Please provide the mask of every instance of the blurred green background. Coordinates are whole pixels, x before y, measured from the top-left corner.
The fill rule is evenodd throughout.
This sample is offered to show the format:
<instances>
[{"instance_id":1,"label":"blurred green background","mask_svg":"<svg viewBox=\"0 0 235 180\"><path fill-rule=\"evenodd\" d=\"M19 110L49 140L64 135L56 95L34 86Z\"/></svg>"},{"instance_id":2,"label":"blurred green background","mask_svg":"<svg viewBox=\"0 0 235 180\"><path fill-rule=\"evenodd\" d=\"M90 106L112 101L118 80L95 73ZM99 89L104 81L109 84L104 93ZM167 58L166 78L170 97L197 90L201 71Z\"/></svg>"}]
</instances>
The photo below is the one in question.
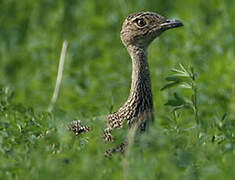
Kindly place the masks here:
<instances>
[{"instance_id":1,"label":"blurred green background","mask_svg":"<svg viewBox=\"0 0 235 180\"><path fill-rule=\"evenodd\" d=\"M149 59L156 107L161 113L165 109L162 105L167 94L158 91L164 84L164 78L170 69L181 63L193 65L200 76L201 103L207 107L212 106L211 113L219 111L228 111L235 112L235 103L232 93L235 67L234 42L235 25L231 21L235 17L233 1L222 1L217 0L201 1L147 1L126 1L122 0L116 1L94 1L90 0L84 1L29 1L25 0L20 2L10 1L2 1L0 9L1 26L0 31L0 83L5 86L9 86L14 89L16 102L26 104L42 110L48 106L48 101L51 97L55 83L59 56L63 40L69 40L69 47L64 72L63 82L56 108L79 115L85 111L94 115L108 113L109 105L113 103L116 110L126 98L129 92L131 72L131 62L125 49L121 42L119 35L122 23L128 14L139 11L153 11L171 18L177 18L183 21L185 26L179 29L172 30L165 33L151 45L149 52Z\"/></svg>"},{"instance_id":2,"label":"blurred green background","mask_svg":"<svg viewBox=\"0 0 235 180\"><path fill-rule=\"evenodd\" d=\"M165 83L164 79L169 73L170 69L177 67L179 63L193 66L198 74L198 81L200 116L204 121L209 121L216 117L221 117L225 112L229 113L231 119L235 119L235 98L234 94L235 78L235 52L234 48L235 42L235 2L231 0L199 0L193 1L179 0L175 1L165 0L115 0L104 0L100 1L88 0L36 0L32 1L28 0L15 1L11 0L3 0L0 4L0 87L9 87L14 94L11 103L18 106L31 107L38 112L45 112L49 104L55 84L59 57L63 41L68 40L69 48L67 53L63 79L60 93L50 120L59 124L78 118L88 119L92 117L107 114L112 110L116 110L126 99L129 92L131 77L131 61L126 50L122 44L119 35L123 20L131 13L141 11L153 11L167 17L179 19L184 23L184 27L168 31L152 43L149 49L149 59L157 122L165 121L166 117L170 116L170 109L163 105L174 91L159 91ZM170 167L176 176L156 176L146 177L141 174L139 179L147 179L164 177L170 179L179 179L184 176L177 176L184 171L184 165L178 170L167 157L171 142L166 140L169 144L160 150L163 153L159 161ZM224 167L220 168L212 165L208 171L223 173L219 178L225 177L226 173L229 179L233 175ZM115 171L109 171L104 168L101 174L113 174L113 179L120 179L120 173L116 177ZM90 178L89 171L80 169L83 178ZM50 179L57 170L52 168L57 164L51 159L52 167ZM25 178L40 177L33 173L37 170L31 168L29 177ZM71 168L72 175L68 179L75 179L75 172ZM31 156L37 160L41 151ZM84 162L89 161L89 165L93 162L86 155ZM73 157L77 150L75 147L69 156ZM20 179L16 170L16 175L11 175L13 179ZM168 168L162 164L163 175ZM218 174L214 176L205 176L205 179L215 178ZM24 158L18 161L22 163L27 161L27 157ZM107 162L107 166L115 166L115 163ZM187 91L182 91L183 95L187 95ZM198 176L186 176L192 179ZM218 154L216 162L221 158ZM47 170L41 169L46 175ZM66 138L70 137L64 131ZM24 119L22 113L19 118ZM191 169L183 173L190 173ZM201 155L197 154L196 160ZM144 164L149 163L139 160ZM159 147L163 146L160 141ZM94 175L100 174L95 171ZM59 134L57 141L61 138ZM97 179L104 177L100 175ZM213 149L210 153L217 150ZM161 125L157 125L161 129Z\"/></svg>"}]
</instances>

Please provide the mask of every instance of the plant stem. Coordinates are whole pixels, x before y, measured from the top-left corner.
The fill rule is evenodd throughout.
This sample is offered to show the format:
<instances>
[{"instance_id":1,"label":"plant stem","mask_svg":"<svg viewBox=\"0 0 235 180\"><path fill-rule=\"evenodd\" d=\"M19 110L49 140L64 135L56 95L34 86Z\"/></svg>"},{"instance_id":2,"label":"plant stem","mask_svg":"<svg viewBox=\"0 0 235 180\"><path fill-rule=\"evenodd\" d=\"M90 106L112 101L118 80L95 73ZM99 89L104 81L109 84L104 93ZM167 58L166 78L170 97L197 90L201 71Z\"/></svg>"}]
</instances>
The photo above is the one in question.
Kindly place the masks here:
<instances>
[{"instance_id":1,"label":"plant stem","mask_svg":"<svg viewBox=\"0 0 235 180\"><path fill-rule=\"evenodd\" d=\"M192 77L191 75L192 83L193 97L194 114L194 118L197 125L200 125L198 114L199 111L198 106L198 102L197 95L198 97L198 92L195 81L196 80L195 77L194 73L192 71L193 75Z\"/></svg>"},{"instance_id":2,"label":"plant stem","mask_svg":"<svg viewBox=\"0 0 235 180\"><path fill-rule=\"evenodd\" d=\"M53 109L53 108L58 96L61 83L62 79L64 66L66 53L67 52L68 42L65 40L63 43L63 44L60 57L58 71L56 83L53 94L50 104L48 108L48 110L50 113Z\"/></svg>"}]
</instances>

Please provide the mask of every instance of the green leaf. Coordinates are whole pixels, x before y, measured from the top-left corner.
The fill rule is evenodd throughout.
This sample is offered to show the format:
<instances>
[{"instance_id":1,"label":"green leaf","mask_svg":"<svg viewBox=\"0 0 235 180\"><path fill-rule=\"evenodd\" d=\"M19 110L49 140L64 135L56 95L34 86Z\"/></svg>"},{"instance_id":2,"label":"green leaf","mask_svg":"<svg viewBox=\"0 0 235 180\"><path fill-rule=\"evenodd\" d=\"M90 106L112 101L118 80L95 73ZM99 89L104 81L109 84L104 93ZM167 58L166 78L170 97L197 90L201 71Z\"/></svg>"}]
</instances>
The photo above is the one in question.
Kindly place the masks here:
<instances>
[{"instance_id":1,"label":"green leaf","mask_svg":"<svg viewBox=\"0 0 235 180\"><path fill-rule=\"evenodd\" d=\"M167 103L164 104L167 106L174 106L172 107L177 106L181 106L182 104L182 103L176 100L172 99L170 101L169 99Z\"/></svg>"},{"instance_id":2,"label":"green leaf","mask_svg":"<svg viewBox=\"0 0 235 180\"><path fill-rule=\"evenodd\" d=\"M172 99L168 100L168 102L164 105L176 106L180 106L186 104L185 100L176 93L174 93L174 99Z\"/></svg>"},{"instance_id":3,"label":"green leaf","mask_svg":"<svg viewBox=\"0 0 235 180\"><path fill-rule=\"evenodd\" d=\"M170 81L183 81L177 76L169 76L165 78L165 80Z\"/></svg>"},{"instance_id":4,"label":"green leaf","mask_svg":"<svg viewBox=\"0 0 235 180\"><path fill-rule=\"evenodd\" d=\"M185 72L174 68L172 69L171 70L171 71L177 73L181 74L185 74Z\"/></svg>"},{"instance_id":5,"label":"green leaf","mask_svg":"<svg viewBox=\"0 0 235 180\"><path fill-rule=\"evenodd\" d=\"M188 73L187 69L185 68L183 64L180 63L179 65L184 72L187 73Z\"/></svg>"},{"instance_id":6,"label":"green leaf","mask_svg":"<svg viewBox=\"0 0 235 180\"><path fill-rule=\"evenodd\" d=\"M192 89L192 85L186 82L184 82L180 84L180 87L188 89Z\"/></svg>"},{"instance_id":7,"label":"green leaf","mask_svg":"<svg viewBox=\"0 0 235 180\"><path fill-rule=\"evenodd\" d=\"M227 112L225 113L224 114L221 119L221 121L223 121L227 118L228 114Z\"/></svg>"},{"instance_id":8,"label":"green leaf","mask_svg":"<svg viewBox=\"0 0 235 180\"><path fill-rule=\"evenodd\" d=\"M175 92L174 95L175 99L179 100L178 101L184 102L186 101L182 98L184 97L179 96L178 93Z\"/></svg>"},{"instance_id":9,"label":"green leaf","mask_svg":"<svg viewBox=\"0 0 235 180\"><path fill-rule=\"evenodd\" d=\"M179 105L181 106L177 106L173 107L172 112L179 110L180 109L182 109L186 106L182 105Z\"/></svg>"},{"instance_id":10,"label":"green leaf","mask_svg":"<svg viewBox=\"0 0 235 180\"><path fill-rule=\"evenodd\" d=\"M173 87L179 84L181 82L176 81L175 82L169 83L164 86L160 89L162 91L169 88Z\"/></svg>"}]
</instances>

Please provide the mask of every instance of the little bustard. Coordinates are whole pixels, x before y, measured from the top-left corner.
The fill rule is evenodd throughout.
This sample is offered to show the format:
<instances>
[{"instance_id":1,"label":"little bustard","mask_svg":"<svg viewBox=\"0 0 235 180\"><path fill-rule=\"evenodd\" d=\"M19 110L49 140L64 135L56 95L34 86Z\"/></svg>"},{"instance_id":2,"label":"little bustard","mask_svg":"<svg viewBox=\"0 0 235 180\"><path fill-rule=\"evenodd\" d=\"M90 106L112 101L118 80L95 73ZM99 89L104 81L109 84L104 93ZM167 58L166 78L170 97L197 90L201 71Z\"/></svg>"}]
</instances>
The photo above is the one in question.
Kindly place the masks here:
<instances>
[{"instance_id":1,"label":"little bustard","mask_svg":"<svg viewBox=\"0 0 235 180\"><path fill-rule=\"evenodd\" d=\"M130 128L134 125L138 123L138 129L143 132L146 128L150 122L154 120L153 108L153 104L150 75L148 62L147 57L147 49L150 43L163 32L169 29L179 27L184 25L180 21L176 20L171 20L164 17L156 13L150 12L141 12L129 15L125 20L122 26L121 35L121 39L128 51L132 60L132 79L130 92L129 96L127 100L121 108L117 111L107 116L108 124L107 122L107 127L104 131L104 139L109 142L114 140L114 139L111 133L113 129L118 128L122 128L124 123L127 122ZM91 130L89 127L81 125L78 120L70 125L70 129L77 134Z\"/></svg>"}]
</instances>

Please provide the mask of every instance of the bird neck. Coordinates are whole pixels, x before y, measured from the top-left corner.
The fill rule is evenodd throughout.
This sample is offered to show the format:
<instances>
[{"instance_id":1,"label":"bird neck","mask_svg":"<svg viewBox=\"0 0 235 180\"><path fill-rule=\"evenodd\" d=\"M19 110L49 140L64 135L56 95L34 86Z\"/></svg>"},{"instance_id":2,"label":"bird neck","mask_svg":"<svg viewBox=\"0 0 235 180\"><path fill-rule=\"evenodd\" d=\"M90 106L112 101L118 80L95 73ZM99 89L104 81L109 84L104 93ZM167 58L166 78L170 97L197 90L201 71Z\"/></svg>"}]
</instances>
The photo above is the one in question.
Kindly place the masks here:
<instances>
[{"instance_id":1,"label":"bird neck","mask_svg":"<svg viewBox=\"0 0 235 180\"><path fill-rule=\"evenodd\" d=\"M145 111L152 110L153 108L152 94L151 87L151 82L149 68L147 57L147 48L134 46L128 46L127 48L132 60L132 79L130 93L127 103L128 104L137 108L140 108L139 111Z\"/></svg>"}]
</instances>

